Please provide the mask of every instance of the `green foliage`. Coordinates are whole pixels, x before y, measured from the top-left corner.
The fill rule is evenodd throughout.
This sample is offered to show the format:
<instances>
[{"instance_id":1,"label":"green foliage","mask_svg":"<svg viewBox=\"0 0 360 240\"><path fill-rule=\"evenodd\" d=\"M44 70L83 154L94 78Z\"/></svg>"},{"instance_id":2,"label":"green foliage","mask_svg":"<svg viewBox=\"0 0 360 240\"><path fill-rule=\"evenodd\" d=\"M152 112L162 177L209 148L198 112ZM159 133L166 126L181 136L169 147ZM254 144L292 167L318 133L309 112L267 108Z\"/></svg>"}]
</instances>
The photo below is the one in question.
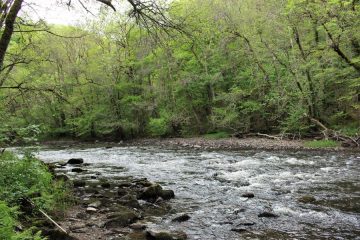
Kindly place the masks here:
<instances>
[{"instance_id":1,"label":"green foliage","mask_svg":"<svg viewBox=\"0 0 360 240\"><path fill-rule=\"evenodd\" d=\"M14 230L19 221L17 210L22 198L27 198L33 201L37 207L49 211L62 210L69 204L68 191L63 182L54 182L50 173L46 165L37 159L29 152L25 152L23 157L20 158L9 152L0 153L0 239L19 240L41 240L40 233L33 234L36 230L32 228L19 232Z\"/></svg>"},{"instance_id":2,"label":"green foliage","mask_svg":"<svg viewBox=\"0 0 360 240\"><path fill-rule=\"evenodd\" d=\"M25 153L24 157L20 158L9 152L6 152L0 155L0 201L5 201L8 205L16 206L19 202L21 198L29 198L39 207L43 209L50 210L64 206L67 192L64 184L60 182L54 182L51 174L48 170L47 166L29 153Z\"/></svg>"},{"instance_id":3,"label":"green foliage","mask_svg":"<svg viewBox=\"0 0 360 240\"><path fill-rule=\"evenodd\" d=\"M163 137L169 134L170 131L169 126L168 120L165 118L151 118L149 121L148 129L150 133L151 136L158 137Z\"/></svg>"},{"instance_id":4,"label":"green foliage","mask_svg":"<svg viewBox=\"0 0 360 240\"><path fill-rule=\"evenodd\" d=\"M316 140L312 141L308 141L304 143L305 148L306 147L313 148L331 148L338 147L339 145L339 143L335 141L331 140Z\"/></svg>"},{"instance_id":5,"label":"green foliage","mask_svg":"<svg viewBox=\"0 0 360 240\"><path fill-rule=\"evenodd\" d=\"M281 128L284 133L301 134L303 134L309 131L310 125L306 117L306 115L307 111L304 109L296 107L291 107L287 117L283 122L282 120L282 126Z\"/></svg>"},{"instance_id":6,"label":"green foliage","mask_svg":"<svg viewBox=\"0 0 360 240\"><path fill-rule=\"evenodd\" d=\"M17 214L16 208L10 208L4 201L0 201L0 239L9 240L40 240L42 239L39 232L35 234L33 234L33 230L31 229L26 230L21 232L15 231L15 227L18 225L17 218L18 212Z\"/></svg>"}]
</instances>

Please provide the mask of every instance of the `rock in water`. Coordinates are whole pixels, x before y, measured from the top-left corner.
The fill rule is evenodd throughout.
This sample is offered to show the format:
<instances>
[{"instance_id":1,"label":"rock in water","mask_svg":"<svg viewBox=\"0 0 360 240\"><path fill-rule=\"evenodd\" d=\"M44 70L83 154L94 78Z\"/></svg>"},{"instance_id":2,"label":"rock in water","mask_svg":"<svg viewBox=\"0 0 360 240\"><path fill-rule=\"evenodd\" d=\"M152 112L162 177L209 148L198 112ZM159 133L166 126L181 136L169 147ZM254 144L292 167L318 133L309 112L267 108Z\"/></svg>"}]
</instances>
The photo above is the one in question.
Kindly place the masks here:
<instances>
[{"instance_id":1,"label":"rock in water","mask_svg":"<svg viewBox=\"0 0 360 240\"><path fill-rule=\"evenodd\" d=\"M262 218L260 217L269 218L275 218L279 217L279 216L273 213L269 212L264 212L258 215L258 217L259 217Z\"/></svg>"},{"instance_id":2,"label":"rock in water","mask_svg":"<svg viewBox=\"0 0 360 240\"><path fill-rule=\"evenodd\" d=\"M191 217L187 214L183 214L181 215L176 217L171 221L176 222L183 222L188 221Z\"/></svg>"},{"instance_id":3,"label":"rock in water","mask_svg":"<svg viewBox=\"0 0 360 240\"><path fill-rule=\"evenodd\" d=\"M246 198L254 198L255 197L254 193L247 192L247 193L242 194L241 197Z\"/></svg>"},{"instance_id":4,"label":"rock in water","mask_svg":"<svg viewBox=\"0 0 360 240\"><path fill-rule=\"evenodd\" d=\"M239 233L243 233L247 231L245 228L232 228L231 231Z\"/></svg>"},{"instance_id":5,"label":"rock in water","mask_svg":"<svg viewBox=\"0 0 360 240\"><path fill-rule=\"evenodd\" d=\"M81 158L71 158L73 159L69 159L67 163L68 164L76 165L79 164L83 164L84 162L85 161Z\"/></svg>"},{"instance_id":6,"label":"rock in water","mask_svg":"<svg viewBox=\"0 0 360 240\"><path fill-rule=\"evenodd\" d=\"M110 188L111 186L112 185L108 182L102 182L101 185L102 188Z\"/></svg>"},{"instance_id":7,"label":"rock in water","mask_svg":"<svg viewBox=\"0 0 360 240\"><path fill-rule=\"evenodd\" d=\"M162 190L160 196L162 199L167 200L175 198L175 194L173 190Z\"/></svg>"},{"instance_id":8,"label":"rock in water","mask_svg":"<svg viewBox=\"0 0 360 240\"><path fill-rule=\"evenodd\" d=\"M73 185L75 188L80 187L85 187L86 186L86 182L82 180L74 180L73 183Z\"/></svg>"},{"instance_id":9,"label":"rock in water","mask_svg":"<svg viewBox=\"0 0 360 240\"><path fill-rule=\"evenodd\" d=\"M305 203L312 203L316 202L316 201L315 197L308 195L306 195L301 197L297 200L300 202Z\"/></svg>"},{"instance_id":10,"label":"rock in water","mask_svg":"<svg viewBox=\"0 0 360 240\"><path fill-rule=\"evenodd\" d=\"M71 171L71 172L80 173L86 171L80 168L73 168Z\"/></svg>"},{"instance_id":11,"label":"rock in water","mask_svg":"<svg viewBox=\"0 0 360 240\"><path fill-rule=\"evenodd\" d=\"M155 184L151 186L144 189L144 191L140 194L139 199L146 200L155 200L161 195L162 191L163 191L161 186L157 184Z\"/></svg>"}]
</instances>

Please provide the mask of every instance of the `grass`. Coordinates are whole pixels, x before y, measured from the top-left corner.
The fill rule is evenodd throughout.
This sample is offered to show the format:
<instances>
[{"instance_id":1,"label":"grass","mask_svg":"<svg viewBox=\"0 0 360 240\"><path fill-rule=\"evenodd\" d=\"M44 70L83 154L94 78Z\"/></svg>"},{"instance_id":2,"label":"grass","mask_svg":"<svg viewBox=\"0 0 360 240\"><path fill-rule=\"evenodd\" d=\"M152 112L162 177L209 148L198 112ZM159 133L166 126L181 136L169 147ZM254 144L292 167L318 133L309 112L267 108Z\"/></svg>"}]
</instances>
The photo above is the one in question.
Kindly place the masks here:
<instances>
[{"instance_id":1,"label":"grass","mask_svg":"<svg viewBox=\"0 0 360 240\"><path fill-rule=\"evenodd\" d=\"M329 148L338 147L339 145L339 143L335 141L331 140L315 140L311 141L308 141L304 143L305 148L306 147L313 148Z\"/></svg>"},{"instance_id":2,"label":"grass","mask_svg":"<svg viewBox=\"0 0 360 240\"><path fill-rule=\"evenodd\" d=\"M226 132L215 132L213 133L209 133L203 136L206 138L209 139L218 139L229 138L230 136L230 134Z\"/></svg>"}]
</instances>

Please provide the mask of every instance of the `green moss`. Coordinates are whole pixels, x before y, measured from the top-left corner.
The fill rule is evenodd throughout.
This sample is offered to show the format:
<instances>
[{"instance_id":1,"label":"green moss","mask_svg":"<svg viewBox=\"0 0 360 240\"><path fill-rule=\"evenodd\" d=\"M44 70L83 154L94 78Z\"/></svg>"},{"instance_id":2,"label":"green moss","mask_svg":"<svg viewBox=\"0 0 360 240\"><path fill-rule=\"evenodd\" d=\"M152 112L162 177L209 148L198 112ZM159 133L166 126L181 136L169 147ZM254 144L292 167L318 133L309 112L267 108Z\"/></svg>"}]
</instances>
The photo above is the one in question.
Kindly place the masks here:
<instances>
[{"instance_id":1,"label":"green moss","mask_svg":"<svg viewBox=\"0 0 360 240\"><path fill-rule=\"evenodd\" d=\"M306 147L313 148L329 148L338 147L339 145L339 143L335 141L331 140L316 140L312 141L308 141L304 143L305 148Z\"/></svg>"}]
</instances>

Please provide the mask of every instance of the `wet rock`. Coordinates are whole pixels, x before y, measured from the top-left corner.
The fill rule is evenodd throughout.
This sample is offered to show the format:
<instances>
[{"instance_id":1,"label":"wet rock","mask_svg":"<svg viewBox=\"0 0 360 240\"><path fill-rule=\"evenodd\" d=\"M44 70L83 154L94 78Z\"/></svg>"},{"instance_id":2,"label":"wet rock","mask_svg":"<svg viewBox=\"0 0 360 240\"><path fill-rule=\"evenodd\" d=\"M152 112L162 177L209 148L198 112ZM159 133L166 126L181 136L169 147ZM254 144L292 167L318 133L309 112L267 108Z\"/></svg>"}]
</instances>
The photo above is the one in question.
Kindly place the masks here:
<instances>
[{"instance_id":1,"label":"wet rock","mask_svg":"<svg viewBox=\"0 0 360 240\"><path fill-rule=\"evenodd\" d=\"M255 197L254 193L247 192L247 193L242 194L241 197L246 198L254 198Z\"/></svg>"},{"instance_id":2,"label":"wet rock","mask_svg":"<svg viewBox=\"0 0 360 240\"><path fill-rule=\"evenodd\" d=\"M144 189L142 193L140 194L139 199L148 200L155 200L160 196L163 191L161 186L157 184L155 184L151 186Z\"/></svg>"},{"instance_id":3,"label":"wet rock","mask_svg":"<svg viewBox=\"0 0 360 240\"><path fill-rule=\"evenodd\" d=\"M73 182L73 186L76 188L81 187L85 187L86 186L86 182L82 180L74 180Z\"/></svg>"},{"instance_id":4,"label":"wet rock","mask_svg":"<svg viewBox=\"0 0 360 240\"><path fill-rule=\"evenodd\" d=\"M263 212L262 214L261 212L258 216L258 217L263 218L275 218L279 217L279 216L273 213L269 212Z\"/></svg>"},{"instance_id":5,"label":"wet rock","mask_svg":"<svg viewBox=\"0 0 360 240\"><path fill-rule=\"evenodd\" d=\"M92 213L96 213L98 210L96 208L92 207L87 207L86 210L86 212L91 214Z\"/></svg>"},{"instance_id":6,"label":"wet rock","mask_svg":"<svg viewBox=\"0 0 360 240\"><path fill-rule=\"evenodd\" d=\"M76 214L76 218L80 219L85 220L89 219L90 216L84 212L80 212Z\"/></svg>"},{"instance_id":7,"label":"wet rock","mask_svg":"<svg viewBox=\"0 0 360 240\"><path fill-rule=\"evenodd\" d=\"M73 232L80 229L85 228L86 228L86 224L80 223L76 223L71 225L70 224L69 229Z\"/></svg>"},{"instance_id":8,"label":"wet rock","mask_svg":"<svg viewBox=\"0 0 360 240\"><path fill-rule=\"evenodd\" d=\"M231 231L239 233L243 233L247 231L247 229L243 228L232 228Z\"/></svg>"},{"instance_id":9,"label":"wet rock","mask_svg":"<svg viewBox=\"0 0 360 240\"><path fill-rule=\"evenodd\" d=\"M245 220L241 220L235 223L237 224L235 225L240 226L252 226L256 224L255 222Z\"/></svg>"},{"instance_id":10,"label":"wet rock","mask_svg":"<svg viewBox=\"0 0 360 240\"><path fill-rule=\"evenodd\" d=\"M250 183L246 181L240 181L233 184L237 187L245 187L250 186ZM228 180L227 180L230 184L232 182Z\"/></svg>"},{"instance_id":11,"label":"wet rock","mask_svg":"<svg viewBox=\"0 0 360 240\"><path fill-rule=\"evenodd\" d=\"M112 185L108 182L103 182L100 184L102 188L110 188L111 186Z\"/></svg>"},{"instance_id":12,"label":"wet rock","mask_svg":"<svg viewBox=\"0 0 360 240\"><path fill-rule=\"evenodd\" d=\"M246 209L235 209L233 213L237 215L237 214L242 213L246 211Z\"/></svg>"},{"instance_id":13,"label":"wet rock","mask_svg":"<svg viewBox=\"0 0 360 240\"><path fill-rule=\"evenodd\" d=\"M122 197L128 194L128 190L124 189L119 189L118 192L117 191L119 197Z\"/></svg>"},{"instance_id":14,"label":"wet rock","mask_svg":"<svg viewBox=\"0 0 360 240\"><path fill-rule=\"evenodd\" d=\"M85 190L86 193L93 194L99 194L99 192L97 188L95 187L87 187Z\"/></svg>"},{"instance_id":15,"label":"wet rock","mask_svg":"<svg viewBox=\"0 0 360 240\"><path fill-rule=\"evenodd\" d=\"M147 239L150 240L186 240L187 238L187 237L186 233L178 231L174 232L158 231L147 231L146 234Z\"/></svg>"},{"instance_id":16,"label":"wet rock","mask_svg":"<svg viewBox=\"0 0 360 240\"><path fill-rule=\"evenodd\" d=\"M160 197L164 199L165 200L167 200L175 198L175 195L173 190L162 190L160 194Z\"/></svg>"},{"instance_id":17,"label":"wet rock","mask_svg":"<svg viewBox=\"0 0 360 240\"><path fill-rule=\"evenodd\" d=\"M88 207L94 208L98 209L102 204L101 201L96 201L88 205Z\"/></svg>"},{"instance_id":18,"label":"wet rock","mask_svg":"<svg viewBox=\"0 0 360 240\"><path fill-rule=\"evenodd\" d=\"M308 203L312 203L316 202L316 198L310 195L306 195L301 197L298 199L299 202L307 204Z\"/></svg>"},{"instance_id":19,"label":"wet rock","mask_svg":"<svg viewBox=\"0 0 360 240\"><path fill-rule=\"evenodd\" d=\"M70 170L72 171L70 172L80 173L86 171L81 168L74 168Z\"/></svg>"},{"instance_id":20,"label":"wet rock","mask_svg":"<svg viewBox=\"0 0 360 240\"><path fill-rule=\"evenodd\" d=\"M138 223L134 223L129 226L129 227L134 230L144 230L148 227L144 224Z\"/></svg>"},{"instance_id":21,"label":"wet rock","mask_svg":"<svg viewBox=\"0 0 360 240\"><path fill-rule=\"evenodd\" d=\"M55 176L55 180L66 182L69 181L69 177L67 175L63 174L56 174Z\"/></svg>"},{"instance_id":22,"label":"wet rock","mask_svg":"<svg viewBox=\"0 0 360 240\"><path fill-rule=\"evenodd\" d=\"M81 158L73 158L68 160L67 164L74 165L83 164L84 162L85 161Z\"/></svg>"},{"instance_id":23,"label":"wet rock","mask_svg":"<svg viewBox=\"0 0 360 240\"><path fill-rule=\"evenodd\" d=\"M135 208L139 208L140 206L140 205L135 195L129 194L128 194L124 196L119 199L118 202L119 203L123 205Z\"/></svg>"},{"instance_id":24,"label":"wet rock","mask_svg":"<svg viewBox=\"0 0 360 240\"><path fill-rule=\"evenodd\" d=\"M132 183L130 182L123 182L119 184L118 187L121 188L131 187L132 185Z\"/></svg>"},{"instance_id":25,"label":"wet rock","mask_svg":"<svg viewBox=\"0 0 360 240\"><path fill-rule=\"evenodd\" d=\"M140 179L134 183L138 186L147 187L149 187L153 184L145 178L146 179Z\"/></svg>"},{"instance_id":26,"label":"wet rock","mask_svg":"<svg viewBox=\"0 0 360 240\"><path fill-rule=\"evenodd\" d=\"M48 239L55 240L77 240L77 238L73 237L68 234L56 229L41 229L42 233L42 235L46 236Z\"/></svg>"},{"instance_id":27,"label":"wet rock","mask_svg":"<svg viewBox=\"0 0 360 240\"><path fill-rule=\"evenodd\" d=\"M124 227L128 226L133 223L140 219L140 216L135 212L134 211L124 207L120 208L119 207L119 212L115 214L110 215L104 225L105 228L111 228Z\"/></svg>"},{"instance_id":28,"label":"wet rock","mask_svg":"<svg viewBox=\"0 0 360 240\"><path fill-rule=\"evenodd\" d=\"M176 222L183 222L188 221L191 217L187 214L183 214L181 215L176 217L171 221Z\"/></svg>"}]
</instances>

